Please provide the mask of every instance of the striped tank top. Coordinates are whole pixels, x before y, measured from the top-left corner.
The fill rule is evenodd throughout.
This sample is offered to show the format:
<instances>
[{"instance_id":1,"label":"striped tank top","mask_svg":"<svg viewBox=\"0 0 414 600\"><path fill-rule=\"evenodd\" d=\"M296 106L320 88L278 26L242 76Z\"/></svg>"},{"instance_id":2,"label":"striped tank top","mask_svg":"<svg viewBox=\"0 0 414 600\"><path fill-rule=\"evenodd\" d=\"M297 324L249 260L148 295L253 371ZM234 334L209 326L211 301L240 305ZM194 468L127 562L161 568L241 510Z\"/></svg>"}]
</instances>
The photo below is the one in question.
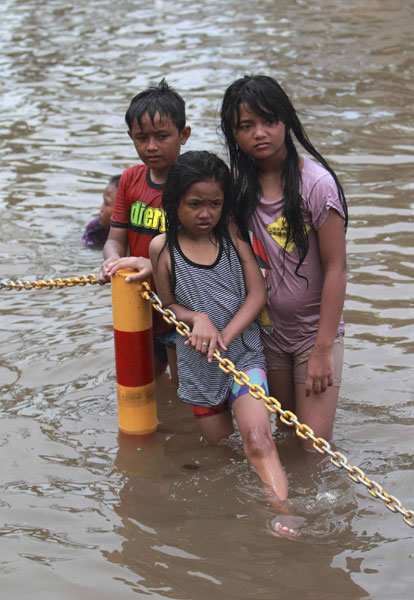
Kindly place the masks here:
<instances>
[{"instance_id":1,"label":"striped tank top","mask_svg":"<svg viewBox=\"0 0 414 600\"><path fill-rule=\"evenodd\" d=\"M189 260L183 253L178 243L170 252L172 273L172 290L177 303L191 310L207 314L218 331L222 331L241 307L246 297L246 292L242 267L237 251L231 241L223 239L219 241L219 252L216 261L211 265L200 265ZM219 367L217 361L210 362L195 349L184 345L185 338L177 335L177 357L179 380L178 396L187 403L202 406L217 406L226 400L233 384L233 375L224 373ZM228 346L228 351L220 352L222 357L230 359L239 371L255 368L266 369L260 337L260 327L254 322Z\"/></svg>"}]
</instances>

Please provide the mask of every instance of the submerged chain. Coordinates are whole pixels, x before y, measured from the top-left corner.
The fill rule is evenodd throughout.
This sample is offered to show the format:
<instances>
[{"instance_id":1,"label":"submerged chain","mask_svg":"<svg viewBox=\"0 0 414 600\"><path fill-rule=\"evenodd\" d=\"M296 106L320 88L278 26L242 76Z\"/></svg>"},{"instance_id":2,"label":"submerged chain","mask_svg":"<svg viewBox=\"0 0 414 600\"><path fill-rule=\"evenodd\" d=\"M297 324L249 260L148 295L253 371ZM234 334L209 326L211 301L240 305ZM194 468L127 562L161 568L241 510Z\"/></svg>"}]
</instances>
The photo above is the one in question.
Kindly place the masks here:
<instances>
[{"instance_id":1,"label":"submerged chain","mask_svg":"<svg viewBox=\"0 0 414 600\"><path fill-rule=\"evenodd\" d=\"M43 280L33 281L21 281L19 280L14 282L5 280L0 281L0 289L21 291L22 289L29 290L34 289L38 290L43 288L50 289L54 288L73 287L77 285L84 286L88 284L93 285L97 283L96 275L90 274L92 275L84 275L68 278L60 278Z\"/></svg>"},{"instance_id":2,"label":"submerged chain","mask_svg":"<svg viewBox=\"0 0 414 600\"><path fill-rule=\"evenodd\" d=\"M301 423L293 412L283 409L280 402L275 398L267 395L264 389L259 384L251 384L248 375L242 371L238 371L230 359L222 358L219 351L215 350L212 357L219 362L219 368L228 374L230 373L234 376L234 380L240 385L249 387L249 392L254 398L263 400L267 409L272 413L278 413L281 421L288 426L295 427L296 434L303 439L311 440L314 448L321 454L329 454L330 462L339 468L344 468L353 482L363 484L367 489L369 494L375 498L380 498L391 512L397 512L401 514L405 523L414 529L414 511L406 509L396 497L385 492L380 484L368 478L360 468L350 465L346 457L339 452L333 450L330 443L322 437L316 437L313 430L305 424ZM177 320L173 311L163 308L161 300L151 289L147 282L143 282L142 286L145 290L141 292L143 298L151 302L154 309L163 315L164 320L171 325L175 325L177 331L182 337L187 337L191 331L189 326L185 323Z\"/></svg>"}]
</instances>

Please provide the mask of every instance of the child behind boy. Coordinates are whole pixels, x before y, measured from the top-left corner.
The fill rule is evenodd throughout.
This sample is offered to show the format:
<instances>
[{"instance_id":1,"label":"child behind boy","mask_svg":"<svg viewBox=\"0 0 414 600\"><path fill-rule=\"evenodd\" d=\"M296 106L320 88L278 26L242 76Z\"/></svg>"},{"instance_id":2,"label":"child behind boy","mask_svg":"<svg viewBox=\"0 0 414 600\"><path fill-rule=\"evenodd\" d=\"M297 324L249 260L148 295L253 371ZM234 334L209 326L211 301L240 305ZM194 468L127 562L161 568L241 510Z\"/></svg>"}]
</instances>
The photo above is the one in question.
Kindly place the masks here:
<instances>
[{"instance_id":1,"label":"child behind boy","mask_svg":"<svg viewBox=\"0 0 414 600\"><path fill-rule=\"evenodd\" d=\"M126 282L143 280L152 276L152 269L149 257L149 245L153 237L165 231L165 216L161 206L162 192L170 165L180 154L181 145L185 144L191 132L190 126L186 126L185 103L181 96L162 79L158 86L149 88L133 98L125 116L129 135L140 158L144 164L132 166L124 171L120 180L110 225L110 232L104 248L104 261L96 278L100 284L106 283L117 270L125 268L135 271L126 278ZM175 350L167 344L175 345L171 342L171 327L164 322L158 313L154 313L153 331L154 337L156 375L164 370L167 358L170 364L172 381L176 382Z\"/></svg>"},{"instance_id":2,"label":"child behind boy","mask_svg":"<svg viewBox=\"0 0 414 600\"><path fill-rule=\"evenodd\" d=\"M103 247L108 237L110 226L110 222L119 182L121 175L118 175L111 177L103 193L103 201L100 207L99 216L91 220L87 225L83 234L82 239L83 244L87 246Z\"/></svg>"}]
</instances>

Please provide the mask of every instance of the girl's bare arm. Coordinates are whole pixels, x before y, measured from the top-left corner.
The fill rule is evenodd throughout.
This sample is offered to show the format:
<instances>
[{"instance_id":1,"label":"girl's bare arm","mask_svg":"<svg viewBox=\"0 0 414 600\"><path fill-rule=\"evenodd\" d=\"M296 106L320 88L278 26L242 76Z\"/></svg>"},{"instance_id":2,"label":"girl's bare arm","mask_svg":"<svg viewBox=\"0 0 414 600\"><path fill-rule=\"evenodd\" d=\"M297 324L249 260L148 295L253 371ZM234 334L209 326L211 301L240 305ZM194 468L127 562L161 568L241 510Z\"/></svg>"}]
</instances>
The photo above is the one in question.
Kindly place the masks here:
<instances>
[{"instance_id":1,"label":"girl's bare arm","mask_svg":"<svg viewBox=\"0 0 414 600\"><path fill-rule=\"evenodd\" d=\"M317 337L308 364L306 388L308 394L312 390L317 393L325 391L328 385L333 385L333 346L343 308L346 284L346 256L344 222L340 214L334 209L330 209L326 221L317 232L320 254L324 271L324 281L322 291L320 317Z\"/></svg>"}]
</instances>

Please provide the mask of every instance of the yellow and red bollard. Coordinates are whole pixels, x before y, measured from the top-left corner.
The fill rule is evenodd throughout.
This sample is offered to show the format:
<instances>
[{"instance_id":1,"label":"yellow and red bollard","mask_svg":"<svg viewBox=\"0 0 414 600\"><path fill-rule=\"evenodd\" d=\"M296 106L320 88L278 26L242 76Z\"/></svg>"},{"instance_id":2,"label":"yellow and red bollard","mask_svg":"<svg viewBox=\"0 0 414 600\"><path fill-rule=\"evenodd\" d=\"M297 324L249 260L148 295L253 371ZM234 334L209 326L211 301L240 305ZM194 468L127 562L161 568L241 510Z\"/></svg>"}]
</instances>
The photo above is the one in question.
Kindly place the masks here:
<instances>
[{"instance_id":1,"label":"yellow and red bollard","mask_svg":"<svg viewBox=\"0 0 414 600\"><path fill-rule=\"evenodd\" d=\"M150 303L142 298L141 293L142 286L140 282L125 283L125 278L132 273L128 270L119 270L111 277L115 356L117 380L118 414L119 431L127 434L142 435L149 434L156 430L158 424L155 391L155 377L153 343L152 326L152 308Z\"/></svg>"}]
</instances>

